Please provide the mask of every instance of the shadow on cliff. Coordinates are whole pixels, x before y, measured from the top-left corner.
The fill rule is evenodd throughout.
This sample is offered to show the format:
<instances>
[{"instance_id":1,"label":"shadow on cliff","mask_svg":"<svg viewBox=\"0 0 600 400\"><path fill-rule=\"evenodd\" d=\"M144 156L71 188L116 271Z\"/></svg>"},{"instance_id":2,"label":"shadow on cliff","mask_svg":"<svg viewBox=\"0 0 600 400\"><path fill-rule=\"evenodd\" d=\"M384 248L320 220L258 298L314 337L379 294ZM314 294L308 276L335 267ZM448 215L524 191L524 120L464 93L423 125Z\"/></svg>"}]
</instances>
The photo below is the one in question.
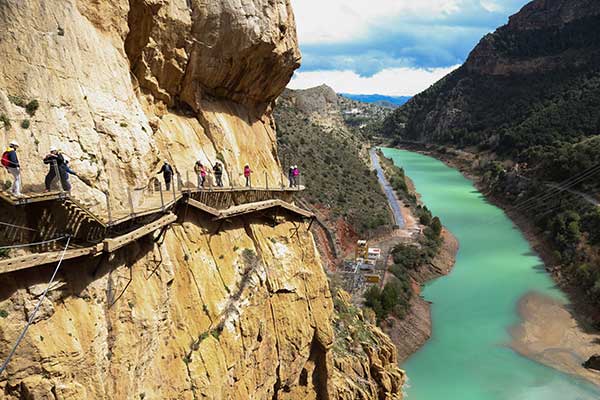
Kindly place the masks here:
<instances>
[{"instance_id":1,"label":"shadow on cliff","mask_svg":"<svg viewBox=\"0 0 600 400\"><path fill-rule=\"evenodd\" d=\"M144 257L148 258L148 263L147 273L140 275L136 273L135 278L148 280L159 270L163 262L162 258L152 259L148 256L155 254L154 249L157 244L161 244L167 230L157 234L155 240L151 235L144 237L112 254L101 254L97 256L64 261L49 293L59 290L60 296L52 295L53 300L62 300L72 297L88 299L89 295L86 291L91 284L113 274L108 281L106 290L108 307L117 303L134 279L133 266L138 264ZM245 224L260 224L275 227L278 223L278 216L285 216L285 221L293 221L298 220L296 216L285 211L266 211L257 213L251 217L238 220L211 221L201 212L182 206L178 213L181 217L176 224L185 222L192 223L202 228L211 236L228 230L237 229ZM0 289L0 303L13 297L18 290L40 286L42 290L36 290L35 293L41 292L49 281L57 264L49 264L35 268L3 274Z\"/></svg>"}]
</instances>

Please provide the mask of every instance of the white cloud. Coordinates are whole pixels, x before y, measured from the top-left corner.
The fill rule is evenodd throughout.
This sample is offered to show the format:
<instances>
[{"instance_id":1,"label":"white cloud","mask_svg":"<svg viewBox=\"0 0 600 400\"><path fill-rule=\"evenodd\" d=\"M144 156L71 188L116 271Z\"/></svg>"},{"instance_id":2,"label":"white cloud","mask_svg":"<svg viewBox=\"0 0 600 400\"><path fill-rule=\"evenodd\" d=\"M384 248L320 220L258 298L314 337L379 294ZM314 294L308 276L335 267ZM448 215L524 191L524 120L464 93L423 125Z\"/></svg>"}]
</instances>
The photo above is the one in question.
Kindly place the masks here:
<instances>
[{"instance_id":1,"label":"white cloud","mask_svg":"<svg viewBox=\"0 0 600 400\"><path fill-rule=\"evenodd\" d=\"M481 5L486 11L494 13L495 12L499 12L503 11L503 7L495 1L493 0L480 0Z\"/></svg>"},{"instance_id":2,"label":"white cloud","mask_svg":"<svg viewBox=\"0 0 600 400\"><path fill-rule=\"evenodd\" d=\"M321 71L297 72L288 86L292 89L305 89L321 85L325 83L339 93L360 94L378 94L396 96L411 96L421 92L458 67L456 65L451 67L430 69L396 68L386 69L370 77L362 77L352 71Z\"/></svg>"},{"instance_id":3,"label":"white cloud","mask_svg":"<svg viewBox=\"0 0 600 400\"><path fill-rule=\"evenodd\" d=\"M383 21L390 21L397 17L416 16L441 17L457 13L461 10L461 5L464 0L291 0L298 25L298 34L302 44L320 43L318 44L341 42L363 37L368 33L370 26L381 25Z\"/></svg>"}]
</instances>

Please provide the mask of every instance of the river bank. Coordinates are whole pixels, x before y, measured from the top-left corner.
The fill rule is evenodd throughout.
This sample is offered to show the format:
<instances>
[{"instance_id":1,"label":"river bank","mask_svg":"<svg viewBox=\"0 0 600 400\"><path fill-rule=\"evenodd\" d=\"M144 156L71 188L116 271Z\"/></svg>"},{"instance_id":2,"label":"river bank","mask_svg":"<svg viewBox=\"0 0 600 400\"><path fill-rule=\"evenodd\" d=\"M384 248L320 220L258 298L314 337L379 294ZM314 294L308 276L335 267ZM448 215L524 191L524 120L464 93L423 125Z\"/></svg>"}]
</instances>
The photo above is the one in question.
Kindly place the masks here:
<instances>
[{"instance_id":1,"label":"river bank","mask_svg":"<svg viewBox=\"0 0 600 400\"><path fill-rule=\"evenodd\" d=\"M425 300L420 294L422 286L434 279L444 276L450 273L454 265L459 247L458 241L450 231L444 227L442 231L442 243L438 253L432 262L420 266L409 274L413 282L413 290L415 294L410 302L409 310L404 318L400 319L394 316L389 316L382 324L382 329L392 339L398 350L398 362L402 363L418 350L432 337L431 303ZM403 243L418 244L418 238L425 227L421 225L411 209L398 197L389 184L387 176L391 173L388 168L380 164L376 152L372 148L371 158L378 173L379 179L384 179L391 195L391 199L397 203L397 212L402 214L397 220L402 220L402 228L397 230L402 234L398 234L397 244ZM422 205L421 198L409 176L404 176L408 192L416 197L418 203ZM384 284L392 274L387 271L384 278ZM374 157L378 159L376 164Z\"/></svg>"},{"instance_id":2,"label":"river bank","mask_svg":"<svg viewBox=\"0 0 600 400\"><path fill-rule=\"evenodd\" d=\"M420 266L418 270L412 271L410 275L414 282L415 296L411 299L410 308L406 316L401 320L395 317L388 317L381 326L384 331L392 340L398 349L398 360L401 364L421 348L431 337L433 333L431 311L431 304L420 295L421 287L432 280L449 274L454 266L459 246L458 240L445 227L442 234L443 242L439 253L435 258L432 263Z\"/></svg>"},{"instance_id":3,"label":"river bank","mask_svg":"<svg viewBox=\"0 0 600 400\"><path fill-rule=\"evenodd\" d=\"M502 209L519 229L532 248L540 257L544 263L544 267L557 285L568 297L570 304L566 304L538 294L528 293L519 301L518 312L521 319L519 323L509 330L514 340L509 344L511 348L520 354L554 369L580 377L600 386L600 373L583 368L581 364L594 354L600 354L600 332L592 327L593 323L598 317L598 310L587 303L581 291L568 280L561 272L552 247L539 230L527 216L515 211L501 198L487 193L480 177L475 173L473 164L476 159L474 154L463 150L442 152L417 146L409 146L403 149L433 157L443 162L448 166L457 170L475 186L490 203Z\"/></svg>"}]
</instances>

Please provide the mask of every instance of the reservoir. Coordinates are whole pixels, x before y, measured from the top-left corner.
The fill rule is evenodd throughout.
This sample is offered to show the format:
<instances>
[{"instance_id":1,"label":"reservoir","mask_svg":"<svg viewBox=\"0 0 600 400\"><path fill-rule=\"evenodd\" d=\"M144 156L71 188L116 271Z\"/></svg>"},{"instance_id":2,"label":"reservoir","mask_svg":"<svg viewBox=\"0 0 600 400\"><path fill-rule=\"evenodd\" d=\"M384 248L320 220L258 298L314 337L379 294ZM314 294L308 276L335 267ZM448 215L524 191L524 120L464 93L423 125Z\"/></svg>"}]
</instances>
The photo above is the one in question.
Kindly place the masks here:
<instances>
[{"instance_id":1,"label":"reservoir","mask_svg":"<svg viewBox=\"0 0 600 400\"><path fill-rule=\"evenodd\" d=\"M426 286L422 294L432 304L433 334L431 340L402 366L407 372L409 378L408 399L418 400L600 400L600 389L582 380L559 372L523 357L513 351L508 345L510 339L509 328L518 322L517 303L527 293L537 292L566 302L566 298L545 271L541 260L532 250L522 234L501 209L489 203L460 172L431 157L408 151L383 148L384 154L405 170L407 176L412 179L425 204L459 240L460 248L454 270L449 276L437 279Z\"/></svg>"}]
</instances>

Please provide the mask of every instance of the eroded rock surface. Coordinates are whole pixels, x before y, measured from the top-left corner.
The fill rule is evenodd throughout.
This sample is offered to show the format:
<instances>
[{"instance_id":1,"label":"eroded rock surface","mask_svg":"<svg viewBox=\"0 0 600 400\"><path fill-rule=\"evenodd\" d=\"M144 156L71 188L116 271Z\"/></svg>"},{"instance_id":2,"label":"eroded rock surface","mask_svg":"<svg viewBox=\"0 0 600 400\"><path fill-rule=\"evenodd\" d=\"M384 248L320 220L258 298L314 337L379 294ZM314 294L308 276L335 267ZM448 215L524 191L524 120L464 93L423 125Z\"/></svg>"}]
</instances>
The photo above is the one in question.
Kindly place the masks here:
<instances>
[{"instance_id":1,"label":"eroded rock surface","mask_svg":"<svg viewBox=\"0 0 600 400\"><path fill-rule=\"evenodd\" d=\"M356 344L356 352L346 352L343 359L335 358L334 308L326 277L307 224L284 215L274 223L258 216L234 219L220 226L191 209L163 233L156 232L113 254L66 261L26 336L0 381L0 396L4 399L327 399L400 399L403 375L397 368L395 350L380 331L369 333L371 347ZM6 0L0 3L0 112L10 123L0 129L2 141L19 140L25 192L42 190L46 168L40 160L52 145L60 147L81 176L74 179L73 197L102 213L107 191L116 209L127 205L127 187L144 187L150 184L163 158L169 160L185 178L198 158L210 165L218 159L225 163L225 183L241 184L243 164L250 163L256 174L255 185L281 181L271 103L284 88L300 60L292 11L288 0L209 1L191 0L59 0L51 2ZM5 358L35 306L55 265L0 276L0 357ZM25 106L34 99L40 106L35 112Z\"/></svg>"}]
</instances>

